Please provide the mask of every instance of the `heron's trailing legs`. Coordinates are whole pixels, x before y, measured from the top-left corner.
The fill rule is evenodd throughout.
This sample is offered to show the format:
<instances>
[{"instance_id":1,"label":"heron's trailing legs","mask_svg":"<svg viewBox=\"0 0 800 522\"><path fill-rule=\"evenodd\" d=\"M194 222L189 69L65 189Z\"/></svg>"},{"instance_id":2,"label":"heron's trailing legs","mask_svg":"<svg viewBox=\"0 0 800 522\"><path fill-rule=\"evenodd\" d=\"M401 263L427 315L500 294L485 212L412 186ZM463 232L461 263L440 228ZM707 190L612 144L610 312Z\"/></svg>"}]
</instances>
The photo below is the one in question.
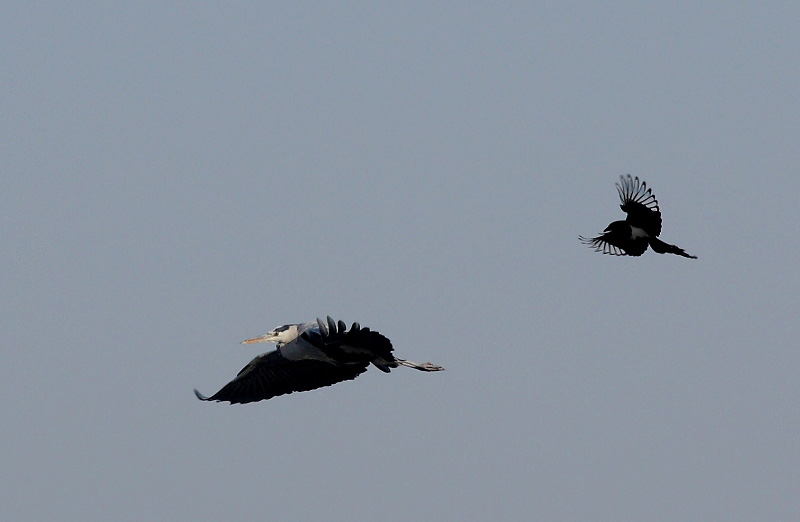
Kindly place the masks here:
<instances>
[{"instance_id":1,"label":"heron's trailing legs","mask_svg":"<svg viewBox=\"0 0 800 522\"><path fill-rule=\"evenodd\" d=\"M395 362L396 362L400 365L422 371L426 371L430 372L435 371L442 371L446 368L428 362L421 364L406 360L395 358Z\"/></svg>"}]
</instances>

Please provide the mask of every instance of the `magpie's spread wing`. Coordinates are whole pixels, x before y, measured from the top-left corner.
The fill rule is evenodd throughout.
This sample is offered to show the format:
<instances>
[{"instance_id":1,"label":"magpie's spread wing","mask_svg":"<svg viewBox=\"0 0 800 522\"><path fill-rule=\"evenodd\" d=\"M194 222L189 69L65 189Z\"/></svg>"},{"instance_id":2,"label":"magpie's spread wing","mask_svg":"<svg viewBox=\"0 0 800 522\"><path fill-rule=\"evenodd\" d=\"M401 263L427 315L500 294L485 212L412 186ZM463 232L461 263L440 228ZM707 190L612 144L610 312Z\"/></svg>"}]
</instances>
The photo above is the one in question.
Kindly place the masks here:
<instances>
[{"instance_id":1,"label":"magpie's spread wing","mask_svg":"<svg viewBox=\"0 0 800 522\"><path fill-rule=\"evenodd\" d=\"M616 184L621 203L621 208L627 215L626 221L631 225L643 229L649 236L656 237L660 235L662 224L661 215L657 200L645 183L639 180L638 176L634 178L629 174L625 176L620 176L620 183Z\"/></svg>"},{"instance_id":2,"label":"magpie's spread wing","mask_svg":"<svg viewBox=\"0 0 800 522\"><path fill-rule=\"evenodd\" d=\"M646 250L648 245L647 240L643 238L633 239L623 239L617 238L612 235L606 233L594 238L586 238L579 235L579 240L584 244L593 248L598 252L605 254L619 256L641 256Z\"/></svg>"},{"instance_id":3,"label":"magpie's spread wing","mask_svg":"<svg viewBox=\"0 0 800 522\"><path fill-rule=\"evenodd\" d=\"M195 393L199 399L209 401L228 401L232 403L246 403L269 399L278 396L295 392L306 391L331 385L343 381L354 379L367 370L367 364L357 364L335 365L313 360L290 361L282 357L277 350L256 357L238 373L237 377L227 384L219 391L210 397L205 397L195 389Z\"/></svg>"},{"instance_id":4,"label":"magpie's spread wing","mask_svg":"<svg viewBox=\"0 0 800 522\"><path fill-rule=\"evenodd\" d=\"M620 256L626 255L622 249L607 241L605 239L602 235L592 238L587 238L579 235L579 240L584 244L592 248L596 251L605 254Z\"/></svg>"}]
</instances>

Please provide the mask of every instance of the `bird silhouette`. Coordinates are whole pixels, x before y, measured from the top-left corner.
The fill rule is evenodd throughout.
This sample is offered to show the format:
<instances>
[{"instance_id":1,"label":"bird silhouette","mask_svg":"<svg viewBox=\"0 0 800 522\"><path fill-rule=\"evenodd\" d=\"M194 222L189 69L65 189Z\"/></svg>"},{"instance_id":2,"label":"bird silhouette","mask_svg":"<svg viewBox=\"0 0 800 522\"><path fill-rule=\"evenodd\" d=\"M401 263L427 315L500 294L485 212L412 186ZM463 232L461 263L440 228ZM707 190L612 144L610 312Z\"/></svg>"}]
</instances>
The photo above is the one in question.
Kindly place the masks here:
<instances>
[{"instance_id":1,"label":"bird silhouette","mask_svg":"<svg viewBox=\"0 0 800 522\"><path fill-rule=\"evenodd\" d=\"M638 176L634 178L629 174L625 176L620 176L620 183L616 184L621 203L620 208L628 215L624 221L616 221L609 224L602 234L594 238L578 237L581 242L604 254L619 255L641 256L646 250L649 245L658 254L670 253L693 259L698 258L687 253L682 249L658 239L661 232L662 224L661 213L656 199L651 190L644 182L639 180Z\"/></svg>"},{"instance_id":2,"label":"bird silhouette","mask_svg":"<svg viewBox=\"0 0 800 522\"><path fill-rule=\"evenodd\" d=\"M403 366L426 372L442 371L443 367L430 363L417 363L395 357L391 341L379 333L354 323L348 332L344 321L335 322L329 315L326 321L319 319L302 323L283 325L262 336L246 340L243 344L270 342L278 344L276 350L259 355L240 371L236 377L211 397L207 397L195 390L197 398L204 401L227 401L232 404L255 402L294 392L307 391L354 379L366 371L370 363L388 374L391 369Z\"/></svg>"}]
</instances>

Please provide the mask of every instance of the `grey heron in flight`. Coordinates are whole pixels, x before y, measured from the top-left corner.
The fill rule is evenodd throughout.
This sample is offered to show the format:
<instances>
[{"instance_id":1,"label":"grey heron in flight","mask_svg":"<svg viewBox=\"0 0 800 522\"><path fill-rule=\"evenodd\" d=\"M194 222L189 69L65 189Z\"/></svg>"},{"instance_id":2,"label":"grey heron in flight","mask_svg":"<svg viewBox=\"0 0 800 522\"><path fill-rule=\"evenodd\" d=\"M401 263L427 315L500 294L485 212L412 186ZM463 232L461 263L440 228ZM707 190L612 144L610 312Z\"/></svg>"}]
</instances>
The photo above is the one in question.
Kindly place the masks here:
<instances>
[{"instance_id":1,"label":"grey heron in flight","mask_svg":"<svg viewBox=\"0 0 800 522\"><path fill-rule=\"evenodd\" d=\"M327 322L320 319L303 323L283 325L261 336L243 341L243 344L266 342L277 342L277 349L257 356L241 370L235 378L212 396L207 397L194 390L198 399L206 401L228 401L232 404L255 402L294 392L306 391L332 385L338 382L354 379L367 370L370 363L387 373L393 368L404 366L423 371L441 371L445 368L429 363L420 364L394 357L391 341L379 333L354 323L348 331L343 321L336 322L328 315Z\"/></svg>"},{"instance_id":2,"label":"grey heron in flight","mask_svg":"<svg viewBox=\"0 0 800 522\"><path fill-rule=\"evenodd\" d=\"M687 253L682 249L658 239L661 232L662 222L661 215L657 200L645 183L640 181L638 177L632 178L629 173L626 177L620 176L621 182L616 184L621 203L620 207L628 215L624 221L616 221L609 224L602 234L594 238L585 238L579 235L579 240L597 251L605 254L618 255L641 256L646 250L649 245L658 254L670 253L693 259L698 258Z\"/></svg>"}]
</instances>

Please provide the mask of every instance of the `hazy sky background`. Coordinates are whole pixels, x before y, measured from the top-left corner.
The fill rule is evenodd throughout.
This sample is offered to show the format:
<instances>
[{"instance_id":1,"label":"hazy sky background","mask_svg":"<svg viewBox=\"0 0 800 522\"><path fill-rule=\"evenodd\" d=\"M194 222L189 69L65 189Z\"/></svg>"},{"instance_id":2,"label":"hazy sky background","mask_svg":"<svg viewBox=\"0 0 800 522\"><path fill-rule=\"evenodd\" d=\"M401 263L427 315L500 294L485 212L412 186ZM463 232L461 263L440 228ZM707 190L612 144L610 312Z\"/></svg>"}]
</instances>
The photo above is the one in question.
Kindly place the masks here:
<instances>
[{"instance_id":1,"label":"hazy sky background","mask_svg":"<svg viewBox=\"0 0 800 522\"><path fill-rule=\"evenodd\" d=\"M438 520L800 520L800 232L800 3L684 2L658 5L639 2L473 2L71 3L5 2L0 10L0 285L1 295L0 518L17 521L154 520ZM354 382L243 406L199 402L191 388L213 394L263 347L237 344L276 326L329 315L379 330L391 339L400 357L443 364L446 373L369 371ZM614 184L624 172L644 178L658 198L664 218L662 238L700 257L696 260L647 252L641 259L603 256L578 243L577 235L593 235L622 216Z\"/></svg>"}]
</instances>

